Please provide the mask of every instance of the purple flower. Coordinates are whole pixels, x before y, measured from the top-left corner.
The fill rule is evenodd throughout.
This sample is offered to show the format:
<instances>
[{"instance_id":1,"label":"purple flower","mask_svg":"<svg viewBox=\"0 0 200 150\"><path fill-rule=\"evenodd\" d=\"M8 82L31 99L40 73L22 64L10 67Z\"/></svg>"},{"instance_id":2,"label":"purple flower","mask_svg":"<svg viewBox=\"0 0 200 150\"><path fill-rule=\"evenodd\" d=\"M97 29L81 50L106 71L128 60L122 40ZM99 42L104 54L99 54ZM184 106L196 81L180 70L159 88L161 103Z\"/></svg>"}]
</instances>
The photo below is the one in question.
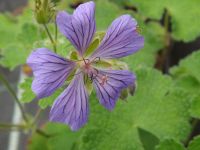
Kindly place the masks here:
<instances>
[{"instance_id":1,"label":"purple flower","mask_svg":"<svg viewBox=\"0 0 200 150\"><path fill-rule=\"evenodd\" d=\"M127 70L117 70L97 68L94 64L96 59L104 60L107 59L114 59L124 57L134 53L143 47L144 41L143 37L138 34L136 28L138 23L129 15L123 15L113 21L99 46L97 48L93 53L88 56L84 56L85 53L92 41L96 30L95 17L95 6L94 2L88 2L81 5L76 9L72 15L62 11L58 13L56 21L60 31L75 47L81 60L77 61L67 59L59 56L46 48L41 48L34 50L27 60L28 65L32 68L35 79L32 84L32 89L36 94L38 99L49 96L57 89L63 85L70 74L76 69L76 73L68 86L55 101L50 112L50 120L67 124L71 127L72 130L76 130L83 126L87 122L89 113L88 94L85 84L84 76L86 76L90 78L95 89L100 103L111 111L114 107L122 89L126 88L134 84L135 80L135 75L131 72Z\"/></svg>"}]
</instances>

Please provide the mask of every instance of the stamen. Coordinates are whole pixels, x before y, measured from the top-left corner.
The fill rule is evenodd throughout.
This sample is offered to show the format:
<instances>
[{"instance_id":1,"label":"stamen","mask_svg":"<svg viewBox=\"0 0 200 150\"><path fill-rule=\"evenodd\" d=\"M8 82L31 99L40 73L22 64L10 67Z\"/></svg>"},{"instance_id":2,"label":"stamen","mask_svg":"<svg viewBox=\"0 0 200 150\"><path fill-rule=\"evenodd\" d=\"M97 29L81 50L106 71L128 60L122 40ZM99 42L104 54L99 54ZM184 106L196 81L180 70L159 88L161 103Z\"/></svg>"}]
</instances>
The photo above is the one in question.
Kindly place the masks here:
<instances>
[{"instance_id":1,"label":"stamen","mask_svg":"<svg viewBox=\"0 0 200 150\"><path fill-rule=\"evenodd\" d=\"M96 57L90 62L92 63L96 63L100 61L100 57ZM97 60L96 61L96 59L97 59Z\"/></svg>"}]
</instances>

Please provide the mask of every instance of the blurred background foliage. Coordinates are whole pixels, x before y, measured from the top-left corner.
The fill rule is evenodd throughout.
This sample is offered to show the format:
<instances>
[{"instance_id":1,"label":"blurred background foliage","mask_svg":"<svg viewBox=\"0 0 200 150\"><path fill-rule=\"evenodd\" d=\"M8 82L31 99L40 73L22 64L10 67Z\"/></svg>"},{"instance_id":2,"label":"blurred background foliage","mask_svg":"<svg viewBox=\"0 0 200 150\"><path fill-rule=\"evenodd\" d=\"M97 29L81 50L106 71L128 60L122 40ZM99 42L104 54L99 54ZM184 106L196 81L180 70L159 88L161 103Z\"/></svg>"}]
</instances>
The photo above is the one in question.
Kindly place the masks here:
<instances>
[{"instance_id":1,"label":"blurred background foliage","mask_svg":"<svg viewBox=\"0 0 200 150\"><path fill-rule=\"evenodd\" d=\"M92 93L90 100L90 112L89 121L86 126L81 129L77 132L70 131L68 127L64 125L55 123L46 123L41 128L50 136L44 137L35 133L28 139L27 148L31 150L132 150L200 150L199 122L200 116L200 51L197 50L200 48L200 8L200 0L141 0L96 0L96 19L98 31L105 31L114 19L123 14L129 13L138 21L139 31L145 38L145 45L143 49L137 53L133 55L123 59L128 64L130 69L136 73L137 77L137 88L134 96L129 96L126 101L119 100L115 109L111 113L98 104L95 93ZM53 48L42 26L38 24L34 18L34 1L30 1L20 14L4 13L0 14L0 64L6 68L13 69L20 65L24 65L23 69L27 71L25 64L28 56L33 49L39 47ZM28 77L19 87L25 90L20 102L28 103L36 97L31 90L32 77ZM77 6L86 1L80 0L61 0L57 4L56 9L72 12ZM65 57L73 48L63 36L59 33L58 38L58 53ZM53 102L62 89L60 89L53 96L39 100L39 106L43 109L52 105ZM54 24L52 20L48 25L54 34ZM193 45L185 49L188 44Z\"/></svg>"}]
</instances>

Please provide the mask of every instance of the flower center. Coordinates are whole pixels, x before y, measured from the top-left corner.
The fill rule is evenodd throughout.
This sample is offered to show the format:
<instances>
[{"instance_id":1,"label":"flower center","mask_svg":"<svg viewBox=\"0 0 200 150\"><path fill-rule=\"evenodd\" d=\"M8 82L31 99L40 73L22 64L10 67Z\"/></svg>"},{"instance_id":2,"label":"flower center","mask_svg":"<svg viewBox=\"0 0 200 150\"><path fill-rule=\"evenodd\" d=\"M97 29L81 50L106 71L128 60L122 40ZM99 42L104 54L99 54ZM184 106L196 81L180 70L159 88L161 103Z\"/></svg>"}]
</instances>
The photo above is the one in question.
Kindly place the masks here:
<instances>
[{"instance_id":1,"label":"flower center","mask_svg":"<svg viewBox=\"0 0 200 150\"><path fill-rule=\"evenodd\" d=\"M90 80L93 81L95 79L103 86L106 82L107 84L108 79L107 75L103 75L99 73L98 69L96 69L96 68L92 66L92 64L98 62L96 61L100 61L100 58L96 58L92 60L83 58L79 61L78 62L78 63L83 73L85 73Z\"/></svg>"}]
</instances>

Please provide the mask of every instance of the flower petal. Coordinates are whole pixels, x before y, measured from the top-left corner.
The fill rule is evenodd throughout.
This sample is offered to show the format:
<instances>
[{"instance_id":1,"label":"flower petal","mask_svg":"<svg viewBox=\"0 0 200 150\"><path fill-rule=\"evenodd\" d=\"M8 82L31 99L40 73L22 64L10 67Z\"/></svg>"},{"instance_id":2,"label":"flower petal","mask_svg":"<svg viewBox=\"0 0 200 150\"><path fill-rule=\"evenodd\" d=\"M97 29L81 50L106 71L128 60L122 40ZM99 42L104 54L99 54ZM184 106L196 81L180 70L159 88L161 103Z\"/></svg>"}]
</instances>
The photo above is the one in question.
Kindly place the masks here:
<instances>
[{"instance_id":1,"label":"flower petal","mask_svg":"<svg viewBox=\"0 0 200 150\"><path fill-rule=\"evenodd\" d=\"M111 110L114 108L116 102L120 95L122 89L126 88L131 85L135 82L135 77L132 72L125 70L99 70L98 73L97 77L93 79L93 84L96 90L100 103L108 109ZM105 80L106 78L107 80L107 81Z\"/></svg>"},{"instance_id":2,"label":"flower petal","mask_svg":"<svg viewBox=\"0 0 200 150\"><path fill-rule=\"evenodd\" d=\"M50 116L50 120L52 121L59 122L67 124L71 127L72 130L77 130L81 127L87 122L89 110L88 101L88 94L84 85L83 75L81 74L79 74L75 76L73 80L70 84L64 91L55 101L51 109Z\"/></svg>"},{"instance_id":3,"label":"flower petal","mask_svg":"<svg viewBox=\"0 0 200 150\"><path fill-rule=\"evenodd\" d=\"M50 96L55 90L63 85L67 77L74 68L75 67L75 63L69 60L63 58L55 54L49 50L45 48L39 48L31 53L27 60L27 64L32 68L33 72L35 78L32 84L32 89L36 94L38 99L45 97Z\"/></svg>"},{"instance_id":4,"label":"flower petal","mask_svg":"<svg viewBox=\"0 0 200 150\"><path fill-rule=\"evenodd\" d=\"M61 33L65 35L66 37L74 46L79 52L82 55L88 47L91 42L94 35L96 29L95 16L95 3L91 1L80 5L77 8L74 12L73 15L69 15L69 14L63 11L59 12L57 16L56 21Z\"/></svg>"},{"instance_id":5,"label":"flower petal","mask_svg":"<svg viewBox=\"0 0 200 150\"><path fill-rule=\"evenodd\" d=\"M136 30L137 24L137 22L129 15L123 15L112 22L111 26L109 27L105 36L102 41L102 42L95 52L93 53L91 57L94 58L99 57L108 59L109 58L117 58L124 57L133 53L134 53L143 47L144 43L144 41L143 37L138 34Z\"/></svg>"}]
</instances>

